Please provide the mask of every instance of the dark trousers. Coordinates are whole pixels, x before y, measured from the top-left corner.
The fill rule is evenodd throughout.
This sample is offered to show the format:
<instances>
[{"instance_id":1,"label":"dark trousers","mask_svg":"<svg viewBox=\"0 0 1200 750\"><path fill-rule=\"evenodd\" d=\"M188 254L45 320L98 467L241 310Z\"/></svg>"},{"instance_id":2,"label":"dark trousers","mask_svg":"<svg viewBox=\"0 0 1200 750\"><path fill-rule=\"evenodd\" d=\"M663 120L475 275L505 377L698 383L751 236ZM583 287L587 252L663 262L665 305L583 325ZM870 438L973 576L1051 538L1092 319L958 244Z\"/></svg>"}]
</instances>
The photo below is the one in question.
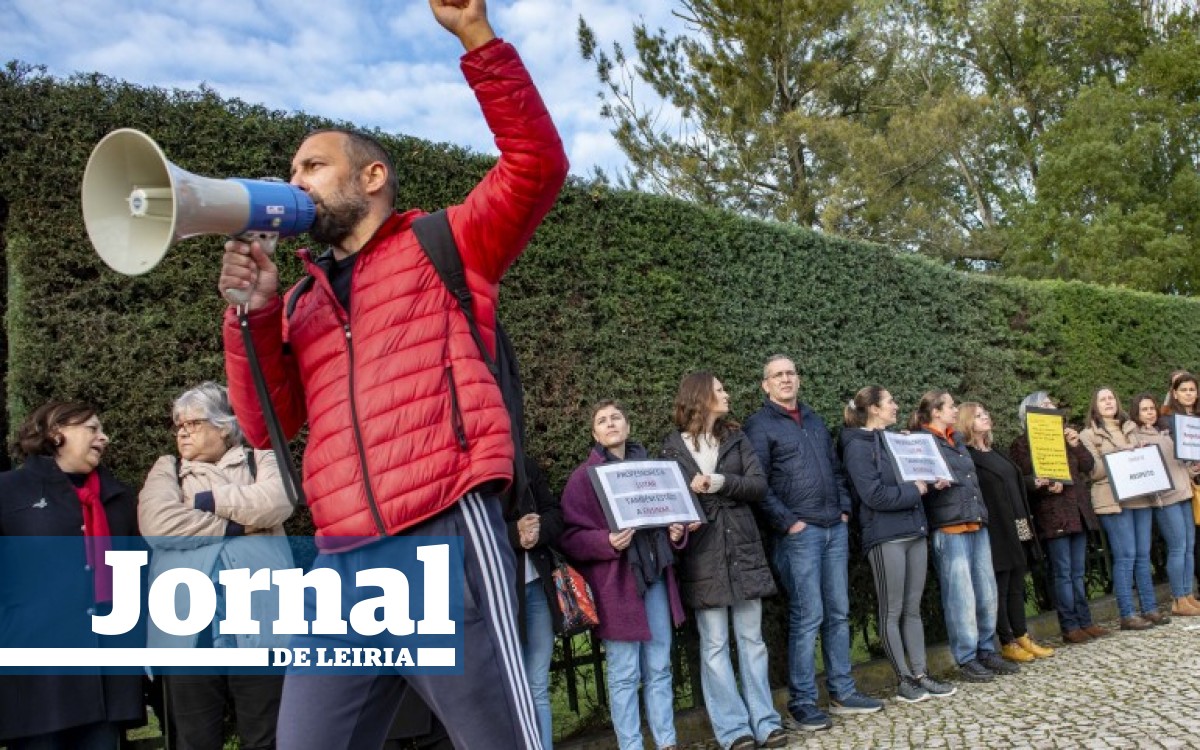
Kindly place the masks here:
<instances>
[{"instance_id":1,"label":"dark trousers","mask_svg":"<svg viewBox=\"0 0 1200 750\"><path fill-rule=\"evenodd\" d=\"M1020 636L1027 634L1027 624L1025 610L1025 581L1026 569L1022 567L1005 571L996 571L998 605L997 610L997 634L1002 644L1010 643Z\"/></svg>"},{"instance_id":2,"label":"dark trousers","mask_svg":"<svg viewBox=\"0 0 1200 750\"><path fill-rule=\"evenodd\" d=\"M117 750L121 743L124 734L116 724L105 722L99 722L50 733L30 737L8 740L7 745L8 750Z\"/></svg>"},{"instance_id":3,"label":"dark trousers","mask_svg":"<svg viewBox=\"0 0 1200 750\"><path fill-rule=\"evenodd\" d=\"M276 747L276 727L284 678L279 675L173 675L166 678L173 741L172 750L221 750L224 745L224 721L227 703L232 705L243 750L271 750Z\"/></svg>"},{"instance_id":4,"label":"dark trousers","mask_svg":"<svg viewBox=\"0 0 1200 750\"><path fill-rule=\"evenodd\" d=\"M405 690L415 690L443 723L455 747L497 750L541 750L539 732L532 697L526 680L516 622L515 554L509 544L497 497L472 492L444 512L404 532L405 536L458 536L463 538L464 560L463 675L396 674L330 675L290 673L286 677L278 727L278 745L281 750L358 750L383 746ZM344 580L354 580L353 571L387 565L373 544L319 558L319 564L338 570ZM295 636L290 647L349 646L350 642L317 635ZM360 593L353 587L343 587L343 611L350 611ZM311 621L315 606L315 590L306 590L306 615ZM372 638L369 646L391 647L387 633Z\"/></svg>"}]
</instances>

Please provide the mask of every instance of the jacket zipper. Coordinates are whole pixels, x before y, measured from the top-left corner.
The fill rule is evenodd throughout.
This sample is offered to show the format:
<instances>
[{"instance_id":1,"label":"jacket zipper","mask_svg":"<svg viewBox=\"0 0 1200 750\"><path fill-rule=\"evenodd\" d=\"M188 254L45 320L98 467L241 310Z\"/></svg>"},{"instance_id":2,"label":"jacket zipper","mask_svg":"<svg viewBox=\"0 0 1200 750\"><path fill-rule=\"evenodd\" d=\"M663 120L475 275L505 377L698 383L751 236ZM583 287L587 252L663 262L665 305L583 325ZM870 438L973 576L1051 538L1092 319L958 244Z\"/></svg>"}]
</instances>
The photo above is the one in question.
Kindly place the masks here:
<instances>
[{"instance_id":1,"label":"jacket zipper","mask_svg":"<svg viewBox=\"0 0 1200 750\"><path fill-rule=\"evenodd\" d=\"M361 433L356 403L354 381L354 356L350 326L348 322L343 325L349 360L349 397L354 437L361 468L368 505L377 529L377 534L381 536L385 535L386 531L373 491L367 464L363 439Z\"/></svg>"},{"instance_id":2,"label":"jacket zipper","mask_svg":"<svg viewBox=\"0 0 1200 750\"><path fill-rule=\"evenodd\" d=\"M448 385L451 404L451 420L457 442L462 451L470 450L458 398L457 389L453 374L452 363L448 357L445 361L444 369Z\"/></svg>"}]
</instances>

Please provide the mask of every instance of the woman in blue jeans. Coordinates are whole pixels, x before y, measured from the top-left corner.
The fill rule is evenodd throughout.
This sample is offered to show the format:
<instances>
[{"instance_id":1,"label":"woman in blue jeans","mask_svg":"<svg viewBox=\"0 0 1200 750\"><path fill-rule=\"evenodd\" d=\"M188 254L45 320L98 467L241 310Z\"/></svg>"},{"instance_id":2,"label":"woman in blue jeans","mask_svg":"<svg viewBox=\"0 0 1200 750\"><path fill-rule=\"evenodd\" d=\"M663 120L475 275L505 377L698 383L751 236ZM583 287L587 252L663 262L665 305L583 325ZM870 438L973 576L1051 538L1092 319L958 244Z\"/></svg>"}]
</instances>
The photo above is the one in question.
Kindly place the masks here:
<instances>
[{"instance_id":1,"label":"woman in blue jeans","mask_svg":"<svg viewBox=\"0 0 1200 750\"><path fill-rule=\"evenodd\" d=\"M926 516L931 530L931 539L952 656L958 665L960 678L969 682L990 682L999 674L1013 674L1020 670L996 654L997 589L987 525L989 519L974 465L962 436L955 429L959 408L946 390L934 390L925 393L910 418L909 429L931 434L952 475L953 483L945 488L929 488L924 500Z\"/></svg>"},{"instance_id":2,"label":"woman in blue jeans","mask_svg":"<svg viewBox=\"0 0 1200 750\"><path fill-rule=\"evenodd\" d=\"M675 574L674 549L684 544L685 529L680 523L663 528L626 529L618 533L610 532L604 509L590 479L588 468L610 462L647 459L645 447L628 440L630 429L624 408L617 401L605 400L593 406L591 424L595 444L587 459L572 473L562 495L564 526L560 547L575 563L593 591L600 623L595 629L605 648L610 711L620 750L643 750L637 688L641 683L645 697L647 721L659 750L674 750L676 739L673 716L673 687L670 654L672 628L685 620Z\"/></svg>"},{"instance_id":3,"label":"woman in blue jeans","mask_svg":"<svg viewBox=\"0 0 1200 750\"><path fill-rule=\"evenodd\" d=\"M1085 429L1080 434L1081 440L1094 457L1091 496L1093 507L1104 529L1113 558L1113 589L1117 601L1121 630L1144 630L1170 620L1158 611L1151 573L1149 554L1151 539L1152 507L1157 503L1152 495L1134 498L1118 503L1115 498L1103 459L1106 454L1137 448L1142 445L1136 426L1121 409L1115 392L1111 388L1103 387L1094 391ZM1134 610L1133 587L1136 580L1142 612L1140 616Z\"/></svg>"},{"instance_id":4,"label":"woman in blue jeans","mask_svg":"<svg viewBox=\"0 0 1200 750\"><path fill-rule=\"evenodd\" d=\"M1200 616L1200 607L1192 604L1195 532L1191 503L1191 478L1187 468L1175 457L1175 445L1170 433L1159 429L1158 424L1159 415L1157 402L1154 394L1143 392L1134 397L1130 405L1130 415L1137 427L1136 434L1144 445L1158 445L1174 485L1173 489L1159 493L1153 512L1154 519L1167 547L1167 573L1172 595L1171 614L1179 616Z\"/></svg>"},{"instance_id":5,"label":"woman in blue jeans","mask_svg":"<svg viewBox=\"0 0 1200 750\"><path fill-rule=\"evenodd\" d=\"M1065 424L1063 430L1071 483L1035 478L1028 436L1021 432L1010 447L1010 457L1024 474L1035 519L1035 529L1044 546L1050 563L1055 606L1064 642L1073 644L1084 643L1110 634L1108 630L1094 623L1088 602L1085 577L1088 533L1100 528L1087 487L1087 478L1094 468L1094 459L1082 442L1077 430ZM1025 425L1026 410L1033 407L1047 409L1057 408L1047 392L1040 391L1025 396L1018 410L1019 423Z\"/></svg>"},{"instance_id":6,"label":"woman in blue jeans","mask_svg":"<svg viewBox=\"0 0 1200 750\"><path fill-rule=\"evenodd\" d=\"M563 520L560 502L551 491L544 474L535 461L527 457L523 458L527 485L522 497L511 499L505 515L509 539L517 555L518 580L520 587L519 606L523 614L521 643L523 660L536 711L543 750L553 750L552 715L549 694L549 677L556 632L562 630L562 618L552 577L554 562L551 546L557 543L563 529Z\"/></svg>"},{"instance_id":7,"label":"woman in blue jeans","mask_svg":"<svg viewBox=\"0 0 1200 750\"><path fill-rule=\"evenodd\" d=\"M720 381L709 372L695 372L684 377L675 400L674 422L677 428L664 439L663 456L677 461L694 494L699 498L707 523L691 535L678 565L683 601L695 611L701 651L701 682L705 705L716 739L725 750L785 747L788 741L773 703L768 677L768 654L761 630L762 598L777 593L751 505L758 505L766 494L767 482L752 445L729 415L729 398ZM737 646L741 691L731 662L729 631L731 617Z\"/></svg>"}]
</instances>

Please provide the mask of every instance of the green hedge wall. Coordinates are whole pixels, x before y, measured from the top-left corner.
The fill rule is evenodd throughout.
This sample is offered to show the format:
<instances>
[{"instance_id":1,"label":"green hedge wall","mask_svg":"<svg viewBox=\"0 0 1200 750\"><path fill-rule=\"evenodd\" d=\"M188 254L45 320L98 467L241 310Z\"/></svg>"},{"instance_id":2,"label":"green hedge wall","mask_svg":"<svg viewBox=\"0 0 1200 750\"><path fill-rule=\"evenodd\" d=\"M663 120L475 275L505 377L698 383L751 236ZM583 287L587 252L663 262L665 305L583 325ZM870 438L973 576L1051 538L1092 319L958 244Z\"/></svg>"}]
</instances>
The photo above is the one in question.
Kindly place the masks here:
<instances>
[{"instance_id":1,"label":"green hedge wall","mask_svg":"<svg viewBox=\"0 0 1200 750\"><path fill-rule=\"evenodd\" d=\"M1110 383L1125 397L1146 387L1161 393L1171 369L1200 367L1196 301L1072 283L1004 280L952 271L931 260L697 207L661 197L616 191L572 181L503 285L502 310L521 357L526 386L530 443L559 487L591 442L586 407L600 397L618 397L630 406L634 438L655 447L669 428L672 399L680 377L693 368L711 368L725 383L739 416L758 408L761 361L777 351L792 355L803 375L802 397L837 426L842 404L861 386L875 382L889 387L906 412L927 388L947 387L960 399L981 399L995 412L1003 445L1016 433L1015 407L1026 391L1048 388L1081 417L1093 387ZM111 129L134 126L151 134L175 163L201 175L224 176L286 175L291 154L304 132L329 122L219 98L210 90L165 92L88 75L60 81L17 62L0 73L0 211L7 278L7 431L38 403L53 395L97 402L113 438L110 461L117 473L135 485L157 455L174 447L166 430L171 397L203 378L223 378L219 320L224 304L215 291L221 240L210 237L183 242L152 274L123 278L104 267L87 242L77 198L83 169L92 146ZM410 138L384 136L401 176L400 206L432 209L460 199L491 164L488 158ZM869 571L858 560L852 573L854 621L862 627L873 617ZM296 279L300 267L285 247L281 262L284 279Z\"/></svg>"}]
</instances>

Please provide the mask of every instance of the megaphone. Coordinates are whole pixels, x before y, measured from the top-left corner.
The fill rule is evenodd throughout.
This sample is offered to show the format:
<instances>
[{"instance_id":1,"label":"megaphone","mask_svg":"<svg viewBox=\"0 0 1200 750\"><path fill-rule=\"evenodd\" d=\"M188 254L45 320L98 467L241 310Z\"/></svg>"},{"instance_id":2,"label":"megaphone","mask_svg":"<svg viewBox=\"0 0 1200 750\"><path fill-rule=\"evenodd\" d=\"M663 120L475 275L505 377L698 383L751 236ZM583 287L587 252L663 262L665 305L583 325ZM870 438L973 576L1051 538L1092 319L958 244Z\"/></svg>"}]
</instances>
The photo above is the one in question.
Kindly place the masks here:
<instances>
[{"instance_id":1,"label":"megaphone","mask_svg":"<svg viewBox=\"0 0 1200 750\"><path fill-rule=\"evenodd\" d=\"M140 275L155 267L174 243L186 238L207 234L217 234L260 240L271 251L277 238L298 235L310 229L316 215L313 201L301 190L280 180L216 179L195 175L171 163L153 139L136 129L119 129L108 134L94 147L86 167L81 190L84 221L91 242L103 261L114 270L125 275Z\"/></svg>"}]
</instances>

